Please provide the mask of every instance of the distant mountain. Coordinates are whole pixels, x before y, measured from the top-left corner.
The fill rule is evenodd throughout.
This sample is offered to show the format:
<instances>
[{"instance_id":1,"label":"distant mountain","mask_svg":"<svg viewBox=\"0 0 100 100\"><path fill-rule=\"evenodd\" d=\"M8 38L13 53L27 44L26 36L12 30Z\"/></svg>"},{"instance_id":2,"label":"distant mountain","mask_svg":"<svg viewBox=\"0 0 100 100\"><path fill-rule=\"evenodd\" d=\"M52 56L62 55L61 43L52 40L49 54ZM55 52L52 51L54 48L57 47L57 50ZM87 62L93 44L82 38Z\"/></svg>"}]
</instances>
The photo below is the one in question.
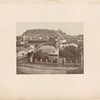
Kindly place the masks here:
<instances>
[{"instance_id":1,"label":"distant mountain","mask_svg":"<svg viewBox=\"0 0 100 100\"><path fill-rule=\"evenodd\" d=\"M42 29L30 29L32 30L28 30L22 34L24 35L28 35L26 36L32 37L36 36L39 37L44 36L47 37L45 36L52 37L60 37L61 39L65 39L67 35L65 34L67 33L62 32L60 29L56 31L56 30ZM70 36L69 34L68 36Z\"/></svg>"},{"instance_id":2,"label":"distant mountain","mask_svg":"<svg viewBox=\"0 0 100 100\"><path fill-rule=\"evenodd\" d=\"M78 38L78 40L82 40L83 42L83 36L85 35L80 35L82 34L75 36L71 35L67 35L66 33L59 29L57 30L43 29L32 29L30 30L26 30L22 35L22 36L26 35L27 36L31 39L47 39L48 41L48 38L53 37L59 37L60 39L64 39L69 40L69 39L73 42L77 40Z\"/></svg>"}]
</instances>

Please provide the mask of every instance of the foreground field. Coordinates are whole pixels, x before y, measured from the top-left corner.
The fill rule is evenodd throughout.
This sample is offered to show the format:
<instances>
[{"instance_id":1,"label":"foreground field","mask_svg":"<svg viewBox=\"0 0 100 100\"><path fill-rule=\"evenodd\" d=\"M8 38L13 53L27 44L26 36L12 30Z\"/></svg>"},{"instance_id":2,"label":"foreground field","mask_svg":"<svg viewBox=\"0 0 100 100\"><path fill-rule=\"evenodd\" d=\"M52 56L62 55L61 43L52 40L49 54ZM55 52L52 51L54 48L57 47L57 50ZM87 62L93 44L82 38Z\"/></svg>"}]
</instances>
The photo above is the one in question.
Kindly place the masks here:
<instances>
[{"instance_id":1,"label":"foreground field","mask_svg":"<svg viewBox=\"0 0 100 100\"><path fill-rule=\"evenodd\" d=\"M83 74L83 70L79 67L81 66L64 66L55 64L51 64L41 63L42 64L38 63L40 64L36 63L28 63L27 59L24 59L17 62L17 74Z\"/></svg>"}]
</instances>

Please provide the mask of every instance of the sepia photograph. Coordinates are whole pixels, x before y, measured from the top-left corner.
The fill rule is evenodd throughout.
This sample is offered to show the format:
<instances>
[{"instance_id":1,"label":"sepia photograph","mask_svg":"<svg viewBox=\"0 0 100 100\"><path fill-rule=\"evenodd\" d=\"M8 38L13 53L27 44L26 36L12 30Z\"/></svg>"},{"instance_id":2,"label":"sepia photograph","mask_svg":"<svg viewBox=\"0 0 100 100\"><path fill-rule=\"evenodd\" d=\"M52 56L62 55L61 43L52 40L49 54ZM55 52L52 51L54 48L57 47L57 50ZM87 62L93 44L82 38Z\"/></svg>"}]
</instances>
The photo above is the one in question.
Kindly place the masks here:
<instances>
[{"instance_id":1,"label":"sepia photograph","mask_svg":"<svg viewBox=\"0 0 100 100\"><path fill-rule=\"evenodd\" d=\"M5 0L0 2L0 34L1 46L0 51L1 49L0 55L1 59L0 60L0 100L58 100L83 100L88 100L100 98L100 83L99 79L100 73L100 49L99 45L100 41L100 13L99 15L100 7L100 2L92 0L87 1L79 0L70 0L72 1L66 0L45 0L43 3L42 0L32 2L35 0Z\"/></svg>"},{"instance_id":2,"label":"sepia photograph","mask_svg":"<svg viewBox=\"0 0 100 100\"><path fill-rule=\"evenodd\" d=\"M17 74L84 74L84 42L83 27L83 23L81 22L18 22L16 25L17 30L16 43L16 59L17 65L16 63Z\"/></svg>"}]
</instances>

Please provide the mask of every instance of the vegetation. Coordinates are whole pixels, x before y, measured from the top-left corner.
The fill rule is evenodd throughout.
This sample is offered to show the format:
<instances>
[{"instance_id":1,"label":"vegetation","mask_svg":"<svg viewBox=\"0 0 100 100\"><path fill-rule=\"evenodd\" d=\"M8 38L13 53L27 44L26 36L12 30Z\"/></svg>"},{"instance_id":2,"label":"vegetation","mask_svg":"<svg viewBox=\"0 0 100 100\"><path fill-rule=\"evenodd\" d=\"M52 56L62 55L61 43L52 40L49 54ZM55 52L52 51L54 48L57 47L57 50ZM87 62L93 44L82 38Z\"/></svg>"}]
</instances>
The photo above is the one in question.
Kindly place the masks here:
<instances>
[{"instance_id":1,"label":"vegetation","mask_svg":"<svg viewBox=\"0 0 100 100\"><path fill-rule=\"evenodd\" d=\"M79 51L79 48L74 46L67 46L65 47L61 47L59 51L59 55L60 57L64 57L70 59L74 59L72 58L76 59L80 58L81 55Z\"/></svg>"},{"instance_id":2,"label":"vegetation","mask_svg":"<svg viewBox=\"0 0 100 100\"><path fill-rule=\"evenodd\" d=\"M61 37L59 38L64 39L66 35L67 34L61 31L62 30L57 30L56 32L56 30L42 29L31 29L33 30L28 30L22 34L25 35L33 37L35 36L38 37Z\"/></svg>"},{"instance_id":3,"label":"vegetation","mask_svg":"<svg viewBox=\"0 0 100 100\"><path fill-rule=\"evenodd\" d=\"M39 37L42 37L43 40L44 37L48 39L48 40L45 44L41 43L35 43L35 48L37 49L42 46L46 44L46 45L50 45L56 47L55 44L56 46L55 42L56 43L55 39L59 37L60 41L61 40L65 39L67 42L65 43L71 44L69 43L74 43L78 45L78 47L72 46L61 47L59 51L59 55L60 57L64 57L70 59L76 58L74 59L80 58L81 55L83 55L84 48L83 47L83 35L74 36L70 35L66 35L66 33L65 33L61 30L60 29L56 30L42 29L33 29L29 30L25 30L27 31L23 33L22 38L24 34L25 35L32 38L32 40L35 36L36 37L39 39ZM22 41L22 40L21 36L17 37L16 37L18 41L16 41L18 45L19 43L20 45L20 41ZM30 46L28 45L30 44L26 43L23 45L25 49L26 48ZM38 55L40 54L42 53L38 53ZM45 55L44 53L42 56ZM81 41L78 41L79 40Z\"/></svg>"}]
</instances>

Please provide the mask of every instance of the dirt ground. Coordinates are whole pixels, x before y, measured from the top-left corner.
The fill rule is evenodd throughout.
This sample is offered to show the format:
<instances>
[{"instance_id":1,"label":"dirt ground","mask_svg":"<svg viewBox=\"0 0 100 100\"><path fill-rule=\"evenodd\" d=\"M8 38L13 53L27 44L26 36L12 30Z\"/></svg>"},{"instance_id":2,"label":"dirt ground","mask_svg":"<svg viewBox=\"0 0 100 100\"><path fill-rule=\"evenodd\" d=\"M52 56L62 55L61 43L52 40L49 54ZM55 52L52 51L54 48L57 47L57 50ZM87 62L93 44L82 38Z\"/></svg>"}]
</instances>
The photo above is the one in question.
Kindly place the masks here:
<instances>
[{"instance_id":1,"label":"dirt ground","mask_svg":"<svg viewBox=\"0 0 100 100\"><path fill-rule=\"evenodd\" d=\"M20 74L83 74L83 70L79 67L81 66L64 66L55 64L43 63L39 64L41 63L29 63L27 59L24 59L17 61L17 72L15 73Z\"/></svg>"}]
</instances>

